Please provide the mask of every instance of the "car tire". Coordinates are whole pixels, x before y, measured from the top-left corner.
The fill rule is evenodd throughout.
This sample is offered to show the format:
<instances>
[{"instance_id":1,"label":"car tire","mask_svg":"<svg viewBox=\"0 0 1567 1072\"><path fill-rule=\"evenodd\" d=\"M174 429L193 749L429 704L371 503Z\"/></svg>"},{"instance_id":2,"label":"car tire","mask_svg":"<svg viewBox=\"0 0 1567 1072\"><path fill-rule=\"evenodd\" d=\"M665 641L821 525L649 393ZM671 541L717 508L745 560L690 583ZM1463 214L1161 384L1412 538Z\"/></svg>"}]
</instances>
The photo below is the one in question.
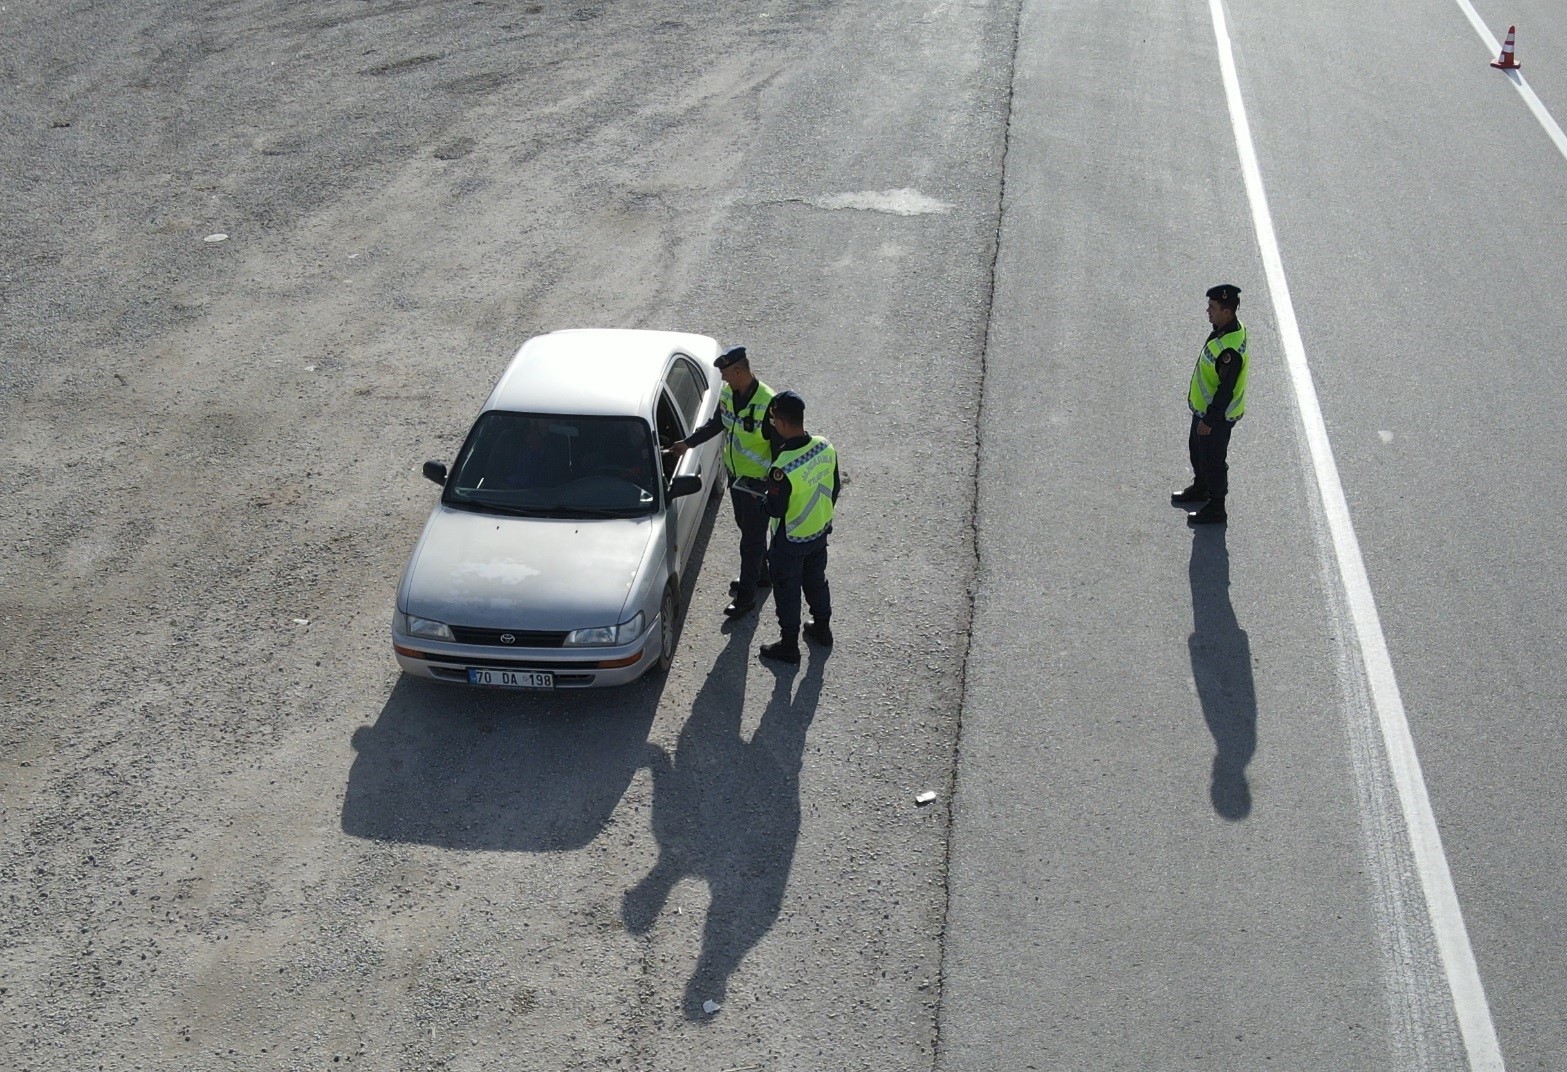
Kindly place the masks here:
<instances>
[{"instance_id":1,"label":"car tire","mask_svg":"<svg viewBox=\"0 0 1567 1072\"><path fill-rule=\"evenodd\" d=\"M659 616L660 639L659 656L654 668L657 673L666 673L671 667L679 633L679 609L675 585L672 579L664 593Z\"/></svg>"}]
</instances>

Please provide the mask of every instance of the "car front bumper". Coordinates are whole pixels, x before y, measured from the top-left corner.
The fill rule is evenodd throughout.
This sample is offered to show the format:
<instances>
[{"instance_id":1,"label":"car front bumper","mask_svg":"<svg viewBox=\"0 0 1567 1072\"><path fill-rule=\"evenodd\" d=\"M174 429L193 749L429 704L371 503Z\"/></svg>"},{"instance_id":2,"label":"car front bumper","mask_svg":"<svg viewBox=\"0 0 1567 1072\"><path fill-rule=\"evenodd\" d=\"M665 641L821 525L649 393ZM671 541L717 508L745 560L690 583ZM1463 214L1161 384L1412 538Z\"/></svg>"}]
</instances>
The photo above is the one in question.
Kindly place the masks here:
<instances>
[{"instance_id":1,"label":"car front bumper","mask_svg":"<svg viewBox=\"0 0 1567 1072\"><path fill-rule=\"evenodd\" d=\"M527 649L454 643L410 636L393 629L392 636L394 654L403 671L411 675L454 684L469 685L469 668L550 673L556 689L617 686L630 683L657 664L661 623L656 620L636 643L620 647Z\"/></svg>"}]
</instances>

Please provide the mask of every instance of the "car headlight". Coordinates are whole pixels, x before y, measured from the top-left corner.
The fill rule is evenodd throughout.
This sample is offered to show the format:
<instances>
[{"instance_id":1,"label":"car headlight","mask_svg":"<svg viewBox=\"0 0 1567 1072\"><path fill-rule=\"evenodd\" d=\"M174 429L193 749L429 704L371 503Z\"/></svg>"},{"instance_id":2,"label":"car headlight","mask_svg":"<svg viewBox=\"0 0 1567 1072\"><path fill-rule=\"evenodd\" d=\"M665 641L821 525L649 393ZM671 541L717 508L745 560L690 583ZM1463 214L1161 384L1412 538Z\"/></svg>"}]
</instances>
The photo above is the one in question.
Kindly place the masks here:
<instances>
[{"instance_id":1,"label":"car headlight","mask_svg":"<svg viewBox=\"0 0 1567 1072\"><path fill-rule=\"evenodd\" d=\"M609 626L580 629L570 632L565 641L565 646L611 646L629 644L641 636L644 630L644 615L639 611L632 619L618 626Z\"/></svg>"},{"instance_id":2,"label":"car headlight","mask_svg":"<svg viewBox=\"0 0 1567 1072\"><path fill-rule=\"evenodd\" d=\"M403 617L404 632L412 636L417 636L448 641L454 641L454 637L449 627L445 623L419 617L406 613Z\"/></svg>"},{"instance_id":3,"label":"car headlight","mask_svg":"<svg viewBox=\"0 0 1567 1072\"><path fill-rule=\"evenodd\" d=\"M574 630L569 633L565 641L565 646L606 646L615 644L616 628L607 626Z\"/></svg>"},{"instance_id":4,"label":"car headlight","mask_svg":"<svg viewBox=\"0 0 1567 1072\"><path fill-rule=\"evenodd\" d=\"M644 615L639 611L633 618L618 627L618 644L628 644L639 638L644 632Z\"/></svg>"}]
</instances>

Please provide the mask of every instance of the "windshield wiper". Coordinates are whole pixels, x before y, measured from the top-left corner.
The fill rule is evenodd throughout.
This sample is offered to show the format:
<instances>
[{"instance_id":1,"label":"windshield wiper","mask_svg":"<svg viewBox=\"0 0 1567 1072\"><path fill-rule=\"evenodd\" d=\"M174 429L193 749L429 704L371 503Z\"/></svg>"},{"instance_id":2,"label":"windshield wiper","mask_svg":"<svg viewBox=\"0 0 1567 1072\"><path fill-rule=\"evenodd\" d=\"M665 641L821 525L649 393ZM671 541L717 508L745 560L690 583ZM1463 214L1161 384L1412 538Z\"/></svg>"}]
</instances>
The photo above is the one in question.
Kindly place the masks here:
<instances>
[{"instance_id":1,"label":"windshield wiper","mask_svg":"<svg viewBox=\"0 0 1567 1072\"><path fill-rule=\"evenodd\" d=\"M502 504L480 499L465 498L461 499L455 498L447 500L448 505L513 516L542 516L548 513L537 508Z\"/></svg>"},{"instance_id":2,"label":"windshield wiper","mask_svg":"<svg viewBox=\"0 0 1567 1072\"><path fill-rule=\"evenodd\" d=\"M560 505L552 508L546 508L544 512L550 517L579 517L620 518L643 515L651 512L649 507L629 507L615 508Z\"/></svg>"},{"instance_id":3,"label":"windshield wiper","mask_svg":"<svg viewBox=\"0 0 1567 1072\"><path fill-rule=\"evenodd\" d=\"M515 516L559 518L619 518L644 515L651 512L652 503L631 507L614 508L571 505L559 503L531 506L498 503L477 498L448 499L449 505Z\"/></svg>"}]
</instances>

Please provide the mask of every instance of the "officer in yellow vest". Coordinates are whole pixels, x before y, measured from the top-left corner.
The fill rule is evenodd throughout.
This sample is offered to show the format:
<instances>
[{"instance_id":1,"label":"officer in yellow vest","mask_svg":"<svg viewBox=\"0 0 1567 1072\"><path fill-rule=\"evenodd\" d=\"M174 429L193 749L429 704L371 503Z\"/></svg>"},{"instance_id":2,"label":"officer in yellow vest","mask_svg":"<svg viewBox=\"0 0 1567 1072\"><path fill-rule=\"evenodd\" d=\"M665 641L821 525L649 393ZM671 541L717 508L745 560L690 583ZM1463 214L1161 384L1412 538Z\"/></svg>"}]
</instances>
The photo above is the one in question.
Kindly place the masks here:
<instances>
[{"instance_id":1,"label":"officer in yellow vest","mask_svg":"<svg viewBox=\"0 0 1567 1072\"><path fill-rule=\"evenodd\" d=\"M740 574L730 585L731 602L724 609L725 616L738 617L755 608L757 588L771 585L766 559L768 519L764 508L765 478L772 461L771 430L765 419L775 392L752 374L745 347L735 345L723 351L714 362L724 382L716 415L669 449L676 459L690 448L721 434L725 436L722 456L728 475L734 518L740 532Z\"/></svg>"},{"instance_id":2,"label":"officer in yellow vest","mask_svg":"<svg viewBox=\"0 0 1567 1072\"><path fill-rule=\"evenodd\" d=\"M1171 496L1172 504L1180 506L1203 504L1187 516L1190 525L1226 523L1225 501L1228 489L1226 456L1232 430L1244 414L1248 366L1246 329L1237 316L1240 288L1226 284L1208 289L1208 319L1213 328L1199 354L1189 386L1188 403L1192 416L1188 448L1194 475L1193 484Z\"/></svg>"},{"instance_id":3,"label":"officer in yellow vest","mask_svg":"<svg viewBox=\"0 0 1567 1072\"><path fill-rule=\"evenodd\" d=\"M774 587L774 603L780 627L780 641L759 648L763 658L789 663L800 662L801 593L814 619L803 626L804 635L826 647L832 646L830 589L826 578L827 548L839 487L839 471L836 451L825 437L807 434L804 425L805 401L794 391L782 391L773 400L770 415L778 437L767 484L767 512L773 520L769 558Z\"/></svg>"}]
</instances>

